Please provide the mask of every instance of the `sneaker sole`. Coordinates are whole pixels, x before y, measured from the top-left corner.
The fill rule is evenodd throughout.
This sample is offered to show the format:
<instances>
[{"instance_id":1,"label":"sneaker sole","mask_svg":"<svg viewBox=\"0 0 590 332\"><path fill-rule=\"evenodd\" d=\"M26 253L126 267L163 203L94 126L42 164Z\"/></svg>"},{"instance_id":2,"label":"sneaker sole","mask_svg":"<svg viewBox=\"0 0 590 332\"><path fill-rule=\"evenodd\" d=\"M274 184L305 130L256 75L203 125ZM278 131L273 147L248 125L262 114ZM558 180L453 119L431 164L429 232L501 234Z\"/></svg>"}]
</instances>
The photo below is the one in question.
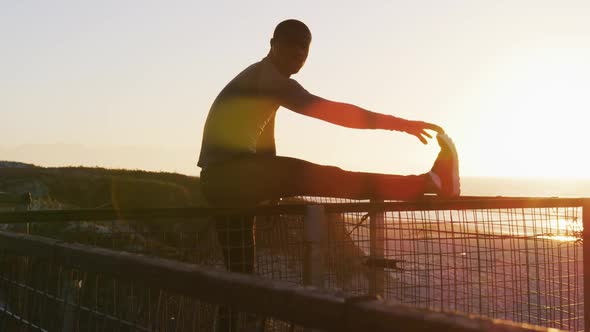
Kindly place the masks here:
<instances>
[{"instance_id":1,"label":"sneaker sole","mask_svg":"<svg viewBox=\"0 0 590 332\"><path fill-rule=\"evenodd\" d=\"M458 158L458 154L454 143L451 138L447 135L443 133L439 133L437 136L437 139L440 145L444 144L449 151L451 152L452 156L452 170L453 172L452 177L451 192L451 196L460 196L460 184Z\"/></svg>"}]
</instances>

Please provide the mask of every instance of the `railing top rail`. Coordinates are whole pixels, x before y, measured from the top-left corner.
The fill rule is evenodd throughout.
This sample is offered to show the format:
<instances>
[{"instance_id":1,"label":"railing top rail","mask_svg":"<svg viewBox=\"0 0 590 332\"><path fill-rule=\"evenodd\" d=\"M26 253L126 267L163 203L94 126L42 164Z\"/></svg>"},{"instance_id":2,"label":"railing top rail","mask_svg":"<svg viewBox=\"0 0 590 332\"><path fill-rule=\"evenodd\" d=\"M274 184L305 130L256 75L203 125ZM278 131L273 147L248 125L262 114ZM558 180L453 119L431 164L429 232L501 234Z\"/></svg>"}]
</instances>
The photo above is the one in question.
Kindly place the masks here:
<instances>
[{"instance_id":1,"label":"railing top rail","mask_svg":"<svg viewBox=\"0 0 590 332\"><path fill-rule=\"evenodd\" d=\"M460 210L534 208L581 207L585 205L590 205L590 198L549 198L527 197L496 197L470 196L449 200L443 200L433 197L415 201L389 202L321 203L290 203L271 206L247 207L243 208L229 207L204 207L168 208L116 209L43 210L35 211L0 212L0 223L49 222L117 220L122 219L145 220L164 219L168 218L183 219L200 218L216 216L256 215L305 215L306 206L317 204L324 205L326 213L408 211Z\"/></svg>"},{"instance_id":2,"label":"railing top rail","mask_svg":"<svg viewBox=\"0 0 590 332\"><path fill-rule=\"evenodd\" d=\"M356 212L373 211L377 212L388 211L423 211L446 210L470 210L493 209L534 208L581 207L590 203L590 199L586 198L569 198L547 197L508 197L496 196L492 197L476 196L464 196L457 199L444 200L434 197L421 200L397 202L377 202L355 203L348 203L326 204L326 212Z\"/></svg>"}]
</instances>

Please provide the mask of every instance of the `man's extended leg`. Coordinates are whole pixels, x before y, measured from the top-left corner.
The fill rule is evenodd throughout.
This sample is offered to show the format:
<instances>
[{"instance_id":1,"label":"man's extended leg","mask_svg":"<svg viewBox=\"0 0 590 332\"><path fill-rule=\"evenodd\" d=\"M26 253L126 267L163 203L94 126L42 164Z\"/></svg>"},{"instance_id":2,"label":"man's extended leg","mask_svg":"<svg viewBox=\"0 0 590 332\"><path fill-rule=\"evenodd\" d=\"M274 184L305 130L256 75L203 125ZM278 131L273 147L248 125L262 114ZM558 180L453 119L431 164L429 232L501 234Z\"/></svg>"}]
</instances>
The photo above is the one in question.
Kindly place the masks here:
<instances>
[{"instance_id":1,"label":"man's extended leg","mask_svg":"<svg viewBox=\"0 0 590 332\"><path fill-rule=\"evenodd\" d=\"M229 200L250 206L266 200L292 196L319 196L358 199L410 200L419 198L425 193L435 193L445 198L457 197L460 193L459 173L457 152L451 138L444 134L438 134L437 139L441 150L432 168L427 174L402 176L398 175L346 171L337 167L320 165L294 158L263 155L244 156L215 166L202 172L203 188L207 196L222 200Z\"/></svg>"},{"instance_id":2,"label":"man's extended leg","mask_svg":"<svg viewBox=\"0 0 590 332\"><path fill-rule=\"evenodd\" d=\"M395 175L346 171L337 167L320 165L294 158L271 156L260 156L252 155L221 164L202 172L203 188L207 196L222 200L254 204L265 200L293 196L319 196L358 199L413 200L420 197L431 187L431 179L428 174L403 176Z\"/></svg>"}]
</instances>

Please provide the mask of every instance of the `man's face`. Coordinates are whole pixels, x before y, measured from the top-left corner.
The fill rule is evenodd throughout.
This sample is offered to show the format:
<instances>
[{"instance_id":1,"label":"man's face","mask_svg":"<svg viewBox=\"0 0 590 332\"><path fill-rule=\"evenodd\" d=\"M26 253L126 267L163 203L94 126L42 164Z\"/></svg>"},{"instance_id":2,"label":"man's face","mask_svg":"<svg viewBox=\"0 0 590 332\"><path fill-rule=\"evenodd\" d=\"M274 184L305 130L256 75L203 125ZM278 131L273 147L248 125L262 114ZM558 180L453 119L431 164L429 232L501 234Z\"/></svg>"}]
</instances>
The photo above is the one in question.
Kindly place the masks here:
<instances>
[{"instance_id":1,"label":"man's face","mask_svg":"<svg viewBox=\"0 0 590 332\"><path fill-rule=\"evenodd\" d=\"M309 52L310 40L294 40L292 41L277 41L273 42L272 46L274 54L279 62L282 70L289 75L297 73L304 65Z\"/></svg>"}]
</instances>

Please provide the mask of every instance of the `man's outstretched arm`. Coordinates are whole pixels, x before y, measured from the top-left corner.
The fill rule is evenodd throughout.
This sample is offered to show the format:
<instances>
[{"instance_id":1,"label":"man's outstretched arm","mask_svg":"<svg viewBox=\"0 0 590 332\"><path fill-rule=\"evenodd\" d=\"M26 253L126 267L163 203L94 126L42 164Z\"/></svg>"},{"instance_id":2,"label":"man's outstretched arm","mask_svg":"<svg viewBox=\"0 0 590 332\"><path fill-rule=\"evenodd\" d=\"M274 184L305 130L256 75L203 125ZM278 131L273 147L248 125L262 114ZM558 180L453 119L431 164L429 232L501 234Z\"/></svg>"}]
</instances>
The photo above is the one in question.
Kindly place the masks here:
<instances>
[{"instance_id":1,"label":"man's outstretched arm","mask_svg":"<svg viewBox=\"0 0 590 332\"><path fill-rule=\"evenodd\" d=\"M422 143L427 144L426 137L431 138L432 136L425 130L431 130L443 133L444 131L440 126L425 122L408 120L384 114L373 112L350 104L331 101L313 95L307 98L307 103L297 105L298 107L290 108L295 112L329 122L330 123L350 128L361 129L379 129L401 131L416 136Z\"/></svg>"}]
</instances>

